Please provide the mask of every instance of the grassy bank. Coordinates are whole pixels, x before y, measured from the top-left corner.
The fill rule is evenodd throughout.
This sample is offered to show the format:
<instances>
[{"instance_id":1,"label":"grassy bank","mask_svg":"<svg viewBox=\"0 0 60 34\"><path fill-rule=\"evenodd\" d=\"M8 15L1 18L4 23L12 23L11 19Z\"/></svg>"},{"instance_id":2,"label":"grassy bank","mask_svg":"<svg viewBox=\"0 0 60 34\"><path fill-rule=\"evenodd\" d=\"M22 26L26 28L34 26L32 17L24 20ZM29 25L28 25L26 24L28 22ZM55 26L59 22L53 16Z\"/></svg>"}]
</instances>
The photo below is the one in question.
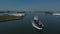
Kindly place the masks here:
<instances>
[{"instance_id":1,"label":"grassy bank","mask_svg":"<svg viewBox=\"0 0 60 34\"><path fill-rule=\"evenodd\" d=\"M22 19L24 17L19 16L15 16L3 15L5 16L0 16L0 22L3 21L14 20L18 19Z\"/></svg>"}]
</instances>

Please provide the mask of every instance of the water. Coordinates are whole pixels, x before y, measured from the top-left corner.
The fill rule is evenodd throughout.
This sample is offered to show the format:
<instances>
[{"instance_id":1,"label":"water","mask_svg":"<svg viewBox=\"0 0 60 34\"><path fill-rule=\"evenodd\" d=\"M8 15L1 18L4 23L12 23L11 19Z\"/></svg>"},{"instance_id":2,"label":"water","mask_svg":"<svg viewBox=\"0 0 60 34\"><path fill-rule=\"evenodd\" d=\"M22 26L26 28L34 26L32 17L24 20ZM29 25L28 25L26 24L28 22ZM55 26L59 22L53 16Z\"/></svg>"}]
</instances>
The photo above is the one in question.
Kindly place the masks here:
<instances>
[{"instance_id":1,"label":"water","mask_svg":"<svg viewBox=\"0 0 60 34\"><path fill-rule=\"evenodd\" d=\"M4 22L0 22L0 32L6 34L4 33L13 34L60 34L60 26L59 28L60 24L60 15L59 17L47 15L47 16L43 13L26 13L26 17L25 15L24 19L20 20L16 20ZM31 21L34 15L38 15L39 16L39 20L44 24L44 27L42 31L40 31L34 28L32 25Z\"/></svg>"}]
</instances>

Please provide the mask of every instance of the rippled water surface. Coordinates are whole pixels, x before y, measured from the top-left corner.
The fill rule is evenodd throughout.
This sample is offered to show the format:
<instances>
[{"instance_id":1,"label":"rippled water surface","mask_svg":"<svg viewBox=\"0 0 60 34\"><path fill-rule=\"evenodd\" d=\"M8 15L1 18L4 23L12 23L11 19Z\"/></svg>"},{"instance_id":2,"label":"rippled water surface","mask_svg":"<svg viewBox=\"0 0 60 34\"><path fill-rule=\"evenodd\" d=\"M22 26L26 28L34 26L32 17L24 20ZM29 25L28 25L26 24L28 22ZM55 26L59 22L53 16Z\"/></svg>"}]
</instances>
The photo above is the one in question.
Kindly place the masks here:
<instances>
[{"instance_id":1,"label":"rippled water surface","mask_svg":"<svg viewBox=\"0 0 60 34\"><path fill-rule=\"evenodd\" d=\"M0 22L0 32L2 33L6 33L11 34L9 33L14 34L60 34L60 16L56 17L56 16L47 15L47 16L43 13L26 13L26 17L25 15L24 19L20 20L16 20L3 22ZM40 31L36 29L33 27L31 22L33 18L34 14L35 15L39 16L39 20L44 24L44 27L42 31Z\"/></svg>"}]
</instances>

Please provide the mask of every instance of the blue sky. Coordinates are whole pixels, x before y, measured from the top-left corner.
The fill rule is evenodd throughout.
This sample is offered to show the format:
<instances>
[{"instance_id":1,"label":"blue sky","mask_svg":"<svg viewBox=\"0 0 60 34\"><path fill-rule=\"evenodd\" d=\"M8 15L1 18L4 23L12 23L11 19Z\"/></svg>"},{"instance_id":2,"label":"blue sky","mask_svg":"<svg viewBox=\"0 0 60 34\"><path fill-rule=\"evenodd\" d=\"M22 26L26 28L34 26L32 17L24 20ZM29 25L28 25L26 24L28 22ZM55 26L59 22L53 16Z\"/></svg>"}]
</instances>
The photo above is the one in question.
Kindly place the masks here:
<instances>
[{"instance_id":1,"label":"blue sky","mask_svg":"<svg viewBox=\"0 0 60 34\"><path fill-rule=\"evenodd\" d=\"M60 0L0 0L0 10L3 11L8 11L6 10L15 11L60 11Z\"/></svg>"}]
</instances>

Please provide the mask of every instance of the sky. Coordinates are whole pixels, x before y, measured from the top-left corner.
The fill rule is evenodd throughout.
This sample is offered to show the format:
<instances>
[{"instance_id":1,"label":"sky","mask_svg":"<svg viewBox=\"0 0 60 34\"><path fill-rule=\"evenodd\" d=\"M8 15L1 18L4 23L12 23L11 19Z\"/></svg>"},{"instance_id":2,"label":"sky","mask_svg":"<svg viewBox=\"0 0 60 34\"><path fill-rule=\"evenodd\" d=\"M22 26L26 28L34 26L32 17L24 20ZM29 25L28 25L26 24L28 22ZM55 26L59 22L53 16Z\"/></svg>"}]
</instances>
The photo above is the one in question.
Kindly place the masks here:
<instances>
[{"instance_id":1,"label":"sky","mask_svg":"<svg viewBox=\"0 0 60 34\"><path fill-rule=\"evenodd\" d=\"M0 0L0 11L9 11L7 10L12 11L60 11L60 0Z\"/></svg>"}]
</instances>

